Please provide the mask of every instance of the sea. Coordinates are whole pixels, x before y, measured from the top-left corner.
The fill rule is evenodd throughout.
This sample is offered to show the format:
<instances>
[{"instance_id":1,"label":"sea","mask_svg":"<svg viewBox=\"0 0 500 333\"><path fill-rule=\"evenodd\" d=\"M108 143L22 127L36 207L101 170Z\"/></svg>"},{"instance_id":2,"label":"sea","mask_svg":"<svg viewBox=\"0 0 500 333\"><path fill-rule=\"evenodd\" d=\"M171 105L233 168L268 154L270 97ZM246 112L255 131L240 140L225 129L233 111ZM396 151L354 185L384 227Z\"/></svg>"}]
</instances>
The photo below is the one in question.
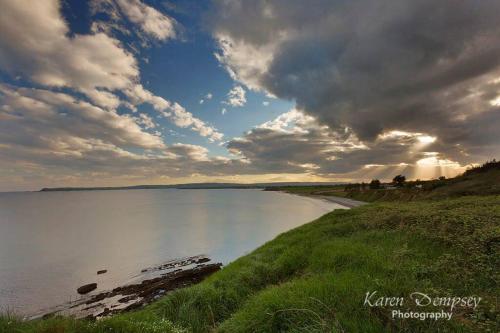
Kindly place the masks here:
<instances>
[{"instance_id":1,"label":"sea","mask_svg":"<svg viewBox=\"0 0 500 333\"><path fill-rule=\"evenodd\" d=\"M220 262L225 265L271 240L279 234L311 221L332 210L345 207L323 200L278 192L255 189L136 189L132 190L120 190L0 193L0 312L9 312L24 316L29 316L49 310L55 306L76 300L79 296L76 290L79 286L94 282L98 284L97 292L108 290L132 281L145 268L155 266L175 259L199 255L207 255L215 262ZM105 274L96 275L98 270L108 270Z\"/></svg>"}]
</instances>

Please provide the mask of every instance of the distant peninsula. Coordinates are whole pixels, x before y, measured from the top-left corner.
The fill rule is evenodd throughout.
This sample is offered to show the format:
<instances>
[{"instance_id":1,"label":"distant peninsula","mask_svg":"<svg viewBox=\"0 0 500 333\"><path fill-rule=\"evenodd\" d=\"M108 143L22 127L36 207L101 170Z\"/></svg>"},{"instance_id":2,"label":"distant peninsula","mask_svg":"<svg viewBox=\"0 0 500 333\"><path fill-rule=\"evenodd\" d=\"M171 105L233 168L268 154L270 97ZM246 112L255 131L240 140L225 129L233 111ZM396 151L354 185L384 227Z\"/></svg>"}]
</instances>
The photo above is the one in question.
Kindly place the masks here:
<instances>
[{"instance_id":1,"label":"distant peninsula","mask_svg":"<svg viewBox=\"0 0 500 333\"><path fill-rule=\"evenodd\" d=\"M342 184L335 182L276 182L274 183L254 183L250 184L238 183L194 183L180 184L158 185L140 185L130 186L108 187L63 187L43 188L38 192L72 191L90 191L113 190L123 190L146 189L253 189L262 189L272 187L299 186L329 186Z\"/></svg>"}]
</instances>

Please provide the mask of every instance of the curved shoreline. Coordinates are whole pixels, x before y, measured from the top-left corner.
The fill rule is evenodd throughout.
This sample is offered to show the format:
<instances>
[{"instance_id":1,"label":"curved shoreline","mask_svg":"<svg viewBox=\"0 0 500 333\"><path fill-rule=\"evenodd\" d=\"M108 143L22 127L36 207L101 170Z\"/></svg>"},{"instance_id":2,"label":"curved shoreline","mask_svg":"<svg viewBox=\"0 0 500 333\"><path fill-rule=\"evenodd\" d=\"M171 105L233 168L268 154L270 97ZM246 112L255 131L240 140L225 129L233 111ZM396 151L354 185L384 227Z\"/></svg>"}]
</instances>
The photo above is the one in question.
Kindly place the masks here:
<instances>
[{"instance_id":1,"label":"curved shoreline","mask_svg":"<svg viewBox=\"0 0 500 333\"><path fill-rule=\"evenodd\" d=\"M367 202L360 201L348 198L339 197L335 196L315 195L310 195L310 197L318 198L326 200L331 202L336 203L349 208L352 208L368 204Z\"/></svg>"},{"instance_id":2,"label":"curved shoreline","mask_svg":"<svg viewBox=\"0 0 500 333\"><path fill-rule=\"evenodd\" d=\"M361 201L348 198L341 197L335 196L319 195L309 194L305 194L293 192L285 191L287 190L283 190L279 192L281 192L299 196L306 197L323 200L338 204L347 208L353 208L364 205L368 204L368 202Z\"/></svg>"}]
</instances>

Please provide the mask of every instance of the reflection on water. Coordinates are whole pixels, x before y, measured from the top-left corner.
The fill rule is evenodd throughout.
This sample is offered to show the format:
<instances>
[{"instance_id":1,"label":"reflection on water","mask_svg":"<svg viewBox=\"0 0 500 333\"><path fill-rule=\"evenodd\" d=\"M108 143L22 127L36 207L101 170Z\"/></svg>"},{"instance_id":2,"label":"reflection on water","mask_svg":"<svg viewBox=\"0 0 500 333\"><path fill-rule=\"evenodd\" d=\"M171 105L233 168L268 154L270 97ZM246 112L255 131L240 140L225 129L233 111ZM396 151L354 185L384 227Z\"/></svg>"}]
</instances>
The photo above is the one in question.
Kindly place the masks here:
<instances>
[{"instance_id":1,"label":"reflection on water","mask_svg":"<svg viewBox=\"0 0 500 333\"><path fill-rule=\"evenodd\" d=\"M127 282L143 268L156 265L171 259L206 253L216 261L228 262L252 250L280 233L309 221L339 206L328 202L276 192L266 192L258 190L180 190L167 189L163 190L139 190L105 191L25 193L0 193L0 308L28 314L77 298L76 287L91 282L98 282L98 291L109 289ZM108 269L107 274L95 275L99 269Z\"/></svg>"}]
</instances>

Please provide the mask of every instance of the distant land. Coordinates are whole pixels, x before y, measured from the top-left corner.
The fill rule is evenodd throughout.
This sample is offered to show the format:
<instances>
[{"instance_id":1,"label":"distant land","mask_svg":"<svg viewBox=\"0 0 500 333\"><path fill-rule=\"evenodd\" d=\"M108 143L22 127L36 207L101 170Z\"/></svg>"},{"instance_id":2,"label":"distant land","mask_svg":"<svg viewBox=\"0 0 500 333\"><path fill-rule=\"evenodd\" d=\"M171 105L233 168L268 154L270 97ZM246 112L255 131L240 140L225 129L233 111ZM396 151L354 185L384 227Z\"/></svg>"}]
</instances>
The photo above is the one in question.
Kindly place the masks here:
<instances>
[{"instance_id":1,"label":"distant land","mask_svg":"<svg viewBox=\"0 0 500 333\"><path fill-rule=\"evenodd\" d=\"M159 185L140 185L130 186L108 187L65 187L43 188L38 192L72 191L86 191L109 190L123 190L146 189L249 189L256 188L254 189L273 187L296 186L328 186L345 184L338 182L277 182L273 183L254 183L250 184L238 183L193 183L181 184Z\"/></svg>"}]
</instances>

